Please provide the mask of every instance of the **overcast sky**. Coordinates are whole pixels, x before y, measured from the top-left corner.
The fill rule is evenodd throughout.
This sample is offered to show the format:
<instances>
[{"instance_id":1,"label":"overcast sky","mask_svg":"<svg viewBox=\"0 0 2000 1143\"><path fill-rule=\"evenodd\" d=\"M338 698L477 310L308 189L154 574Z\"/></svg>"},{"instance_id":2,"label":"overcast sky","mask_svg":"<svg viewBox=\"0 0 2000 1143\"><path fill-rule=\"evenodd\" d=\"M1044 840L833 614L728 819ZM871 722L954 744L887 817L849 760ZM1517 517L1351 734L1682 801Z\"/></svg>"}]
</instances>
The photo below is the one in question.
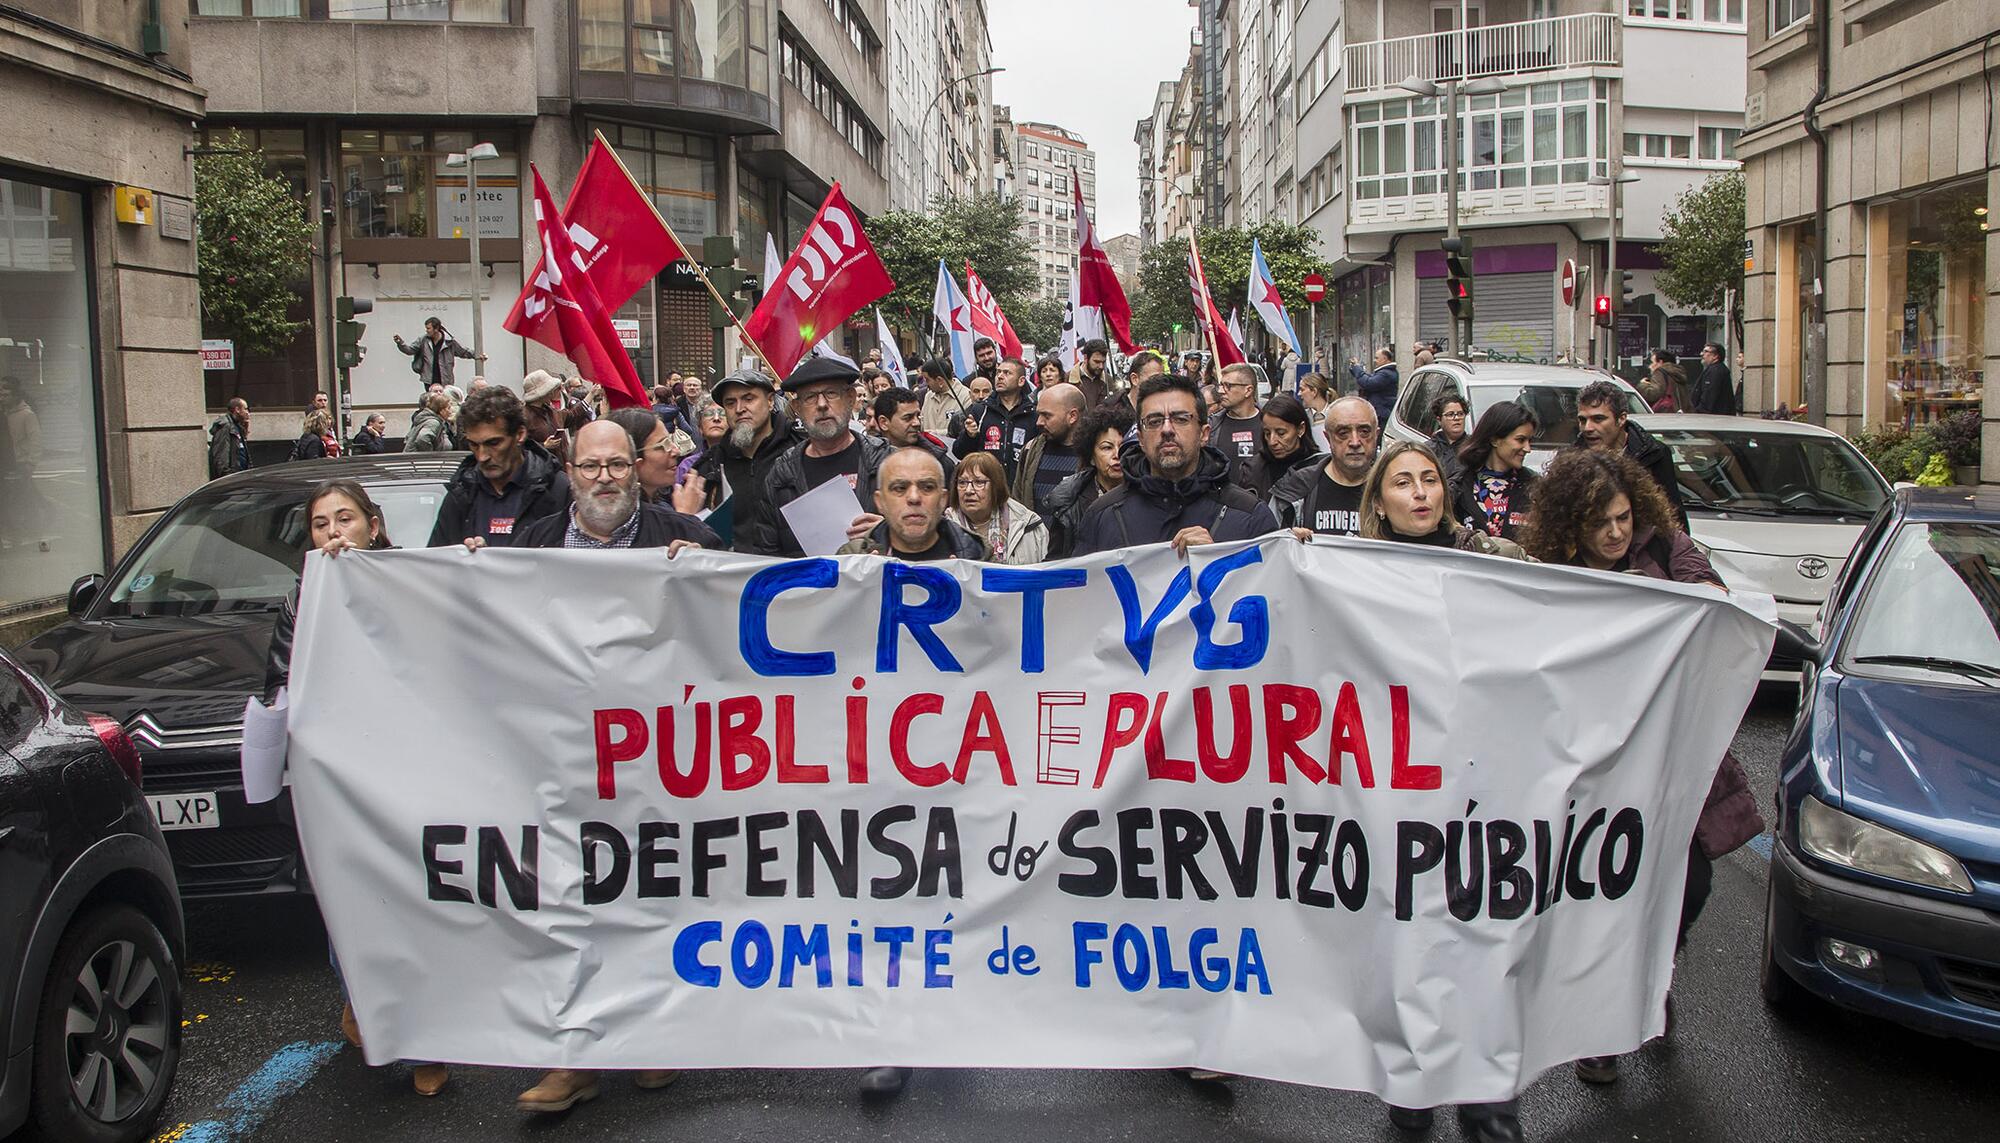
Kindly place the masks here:
<instances>
[{"instance_id":1,"label":"overcast sky","mask_svg":"<svg viewBox=\"0 0 2000 1143\"><path fill-rule=\"evenodd\" d=\"M1133 139L1137 121L1150 113L1158 83L1178 78L1198 13L1180 0L990 0L987 6L993 65L1008 69L994 76L994 102L1011 106L1014 119L1058 124L1079 136L1095 151L1097 166L1097 230L1101 239L1139 231L1138 149Z\"/></svg>"}]
</instances>

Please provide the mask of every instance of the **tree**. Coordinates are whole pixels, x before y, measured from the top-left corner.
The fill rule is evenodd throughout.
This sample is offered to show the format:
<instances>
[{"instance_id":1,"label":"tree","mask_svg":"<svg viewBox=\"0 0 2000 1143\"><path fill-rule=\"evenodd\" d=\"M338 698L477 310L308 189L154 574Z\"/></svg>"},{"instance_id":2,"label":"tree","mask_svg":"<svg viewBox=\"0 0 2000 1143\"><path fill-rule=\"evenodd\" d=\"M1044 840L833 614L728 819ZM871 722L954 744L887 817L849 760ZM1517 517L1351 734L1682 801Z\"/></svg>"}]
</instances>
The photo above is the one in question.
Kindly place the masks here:
<instances>
[{"instance_id":1,"label":"tree","mask_svg":"<svg viewBox=\"0 0 2000 1143\"><path fill-rule=\"evenodd\" d=\"M198 156L195 163L198 276L204 332L234 339L239 353L278 352L306 325L288 318L288 312L305 291L312 250L312 225L288 181L269 173L262 152L248 147L242 135L232 132L215 139L217 153Z\"/></svg>"},{"instance_id":2,"label":"tree","mask_svg":"<svg viewBox=\"0 0 2000 1143\"><path fill-rule=\"evenodd\" d=\"M1025 341L1030 339L1020 325L1028 303L1038 288L1038 275L1030 246L1021 234L1022 210L1019 201L989 194L967 197L934 198L929 212L891 211L867 219L864 227L897 288L879 304L894 322L897 315L922 323L914 332L919 343L929 345L932 303L940 257L964 289L964 266L968 259Z\"/></svg>"},{"instance_id":3,"label":"tree","mask_svg":"<svg viewBox=\"0 0 2000 1143\"><path fill-rule=\"evenodd\" d=\"M1745 185L1741 172L1713 175L1701 184L1682 192L1662 222L1664 237L1656 247L1663 264L1655 276L1655 284L1667 298L1679 305L1711 312L1722 312L1728 291L1733 289L1738 308L1727 317L1739 325L1744 275Z\"/></svg>"},{"instance_id":4,"label":"tree","mask_svg":"<svg viewBox=\"0 0 2000 1143\"><path fill-rule=\"evenodd\" d=\"M1295 326L1304 337L1306 305L1303 294L1303 280L1308 273L1330 274L1331 266L1319 253L1319 234L1313 227L1270 221L1251 228L1203 229L1199 236L1205 273L1217 305L1225 318L1232 307L1242 310L1245 329L1262 328L1246 300L1253 237L1258 241ZM1174 323L1193 329L1195 312L1187 277L1187 244L1184 237L1157 244L1143 253L1134 308L1133 335L1142 340L1169 339Z\"/></svg>"},{"instance_id":5,"label":"tree","mask_svg":"<svg viewBox=\"0 0 2000 1143\"><path fill-rule=\"evenodd\" d=\"M1039 354L1045 355L1058 351L1066 302L1062 299L1037 297L1015 312L1008 314L1011 324L1023 342L1033 344Z\"/></svg>"}]
</instances>

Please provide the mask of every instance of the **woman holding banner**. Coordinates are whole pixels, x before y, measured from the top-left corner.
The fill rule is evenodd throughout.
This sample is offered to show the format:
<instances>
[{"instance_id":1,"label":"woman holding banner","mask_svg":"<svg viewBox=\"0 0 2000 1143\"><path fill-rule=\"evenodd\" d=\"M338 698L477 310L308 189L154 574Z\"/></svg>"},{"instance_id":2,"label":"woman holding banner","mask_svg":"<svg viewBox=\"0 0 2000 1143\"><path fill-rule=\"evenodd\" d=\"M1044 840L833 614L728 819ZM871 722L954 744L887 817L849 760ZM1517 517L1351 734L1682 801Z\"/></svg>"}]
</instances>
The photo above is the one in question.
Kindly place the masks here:
<instances>
[{"instance_id":1,"label":"woman holding banner","mask_svg":"<svg viewBox=\"0 0 2000 1143\"><path fill-rule=\"evenodd\" d=\"M391 548L382 511L363 486L351 479L334 479L317 485L306 500L304 511L308 524L309 550L316 549L332 558L347 550L382 550ZM280 612L267 656L263 699L266 706L276 705L280 692L288 686L298 598L296 587L288 596ZM448 1082L449 1072L443 1063L414 1063L412 1076L414 1092L424 1097L435 1096ZM344 1037L358 1049L362 1043L358 1022L342 979L343 1010L340 1024ZM339 961L329 946L329 959L339 979Z\"/></svg>"}]
</instances>

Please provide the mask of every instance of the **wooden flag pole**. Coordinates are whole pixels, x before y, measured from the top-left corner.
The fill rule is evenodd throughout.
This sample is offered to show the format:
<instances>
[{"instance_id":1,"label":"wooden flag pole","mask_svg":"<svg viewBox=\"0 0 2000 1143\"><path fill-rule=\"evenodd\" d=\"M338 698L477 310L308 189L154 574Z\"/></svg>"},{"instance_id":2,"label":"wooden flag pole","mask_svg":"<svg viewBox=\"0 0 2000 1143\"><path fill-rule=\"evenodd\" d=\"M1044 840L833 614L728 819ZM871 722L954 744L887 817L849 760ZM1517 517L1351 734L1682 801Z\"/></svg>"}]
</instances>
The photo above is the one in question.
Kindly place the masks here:
<instances>
[{"instance_id":1,"label":"wooden flag pole","mask_svg":"<svg viewBox=\"0 0 2000 1143\"><path fill-rule=\"evenodd\" d=\"M782 381L784 376L773 364L756 340L748 334L741 320L712 284L699 260L694 257L653 203L649 194L642 193L642 197L684 258L688 262L711 297L724 313L728 315L738 334L770 371L773 378ZM594 137L617 164L625 177L638 187L636 180L613 148L599 130L594 132ZM763 283L765 291L771 290L773 283Z\"/></svg>"}]
</instances>

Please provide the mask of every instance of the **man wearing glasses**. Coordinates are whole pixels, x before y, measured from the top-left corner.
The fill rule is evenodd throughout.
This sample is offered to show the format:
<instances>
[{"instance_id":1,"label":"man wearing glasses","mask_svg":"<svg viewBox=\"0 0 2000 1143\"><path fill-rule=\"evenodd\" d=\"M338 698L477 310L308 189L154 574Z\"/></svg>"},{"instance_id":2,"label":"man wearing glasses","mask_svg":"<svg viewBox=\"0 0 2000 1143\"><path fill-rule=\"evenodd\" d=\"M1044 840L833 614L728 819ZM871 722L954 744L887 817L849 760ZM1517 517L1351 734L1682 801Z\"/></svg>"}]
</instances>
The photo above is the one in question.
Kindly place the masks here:
<instances>
[{"instance_id":1,"label":"man wearing glasses","mask_svg":"<svg viewBox=\"0 0 2000 1143\"><path fill-rule=\"evenodd\" d=\"M1120 456L1125 482L1100 497L1084 514L1074 547L1077 555L1168 541L1183 555L1192 546L1259 536L1278 527L1272 511L1253 494L1229 481L1229 460L1208 442L1208 408L1194 379L1160 374L1143 382L1137 392L1138 439L1125 444Z\"/></svg>"},{"instance_id":2,"label":"man wearing glasses","mask_svg":"<svg viewBox=\"0 0 2000 1143\"><path fill-rule=\"evenodd\" d=\"M1257 398L1257 370L1246 364L1227 365L1221 372L1218 387L1222 408L1211 425L1211 439L1229 460L1232 479L1238 481L1245 466L1258 455L1263 436L1263 421Z\"/></svg>"},{"instance_id":3,"label":"man wearing glasses","mask_svg":"<svg viewBox=\"0 0 2000 1143\"><path fill-rule=\"evenodd\" d=\"M1350 395L1328 405L1325 428L1330 454L1326 465L1301 467L1281 478L1272 491L1272 503L1283 525L1293 530L1303 540L1311 534L1359 536L1362 488L1378 449L1380 434L1376 410L1367 400Z\"/></svg>"},{"instance_id":4,"label":"man wearing glasses","mask_svg":"<svg viewBox=\"0 0 2000 1143\"><path fill-rule=\"evenodd\" d=\"M575 495L568 511L539 519L522 530L514 542L515 547L601 550L666 547L670 557L689 547L723 548L720 537L693 516L648 502L643 498L630 431L611 419L592 421L576 431L567 473Z\"/></svg>"},{"instance_id":5,"label":"man wearing glasses","mask_svg":"<svg viewBox=\"0 0 2000 1143\"><path fill-rule=\"evenodd\" d=\"M779 531L780 556L799 558L805 554L782 515L782 507L830 480L844 480L856 497L858 512L847 530L850 541L868 535L883 519L875 513L876 473L893 448L886 441L853 432L851 422L856 402L854 386L859 370L829 358L814 357L797 367L785 380L782 387L791 400L789 410L805 430L806 438L779 457L769 472L769 497Z\"/></svg>"}]
</instances>

